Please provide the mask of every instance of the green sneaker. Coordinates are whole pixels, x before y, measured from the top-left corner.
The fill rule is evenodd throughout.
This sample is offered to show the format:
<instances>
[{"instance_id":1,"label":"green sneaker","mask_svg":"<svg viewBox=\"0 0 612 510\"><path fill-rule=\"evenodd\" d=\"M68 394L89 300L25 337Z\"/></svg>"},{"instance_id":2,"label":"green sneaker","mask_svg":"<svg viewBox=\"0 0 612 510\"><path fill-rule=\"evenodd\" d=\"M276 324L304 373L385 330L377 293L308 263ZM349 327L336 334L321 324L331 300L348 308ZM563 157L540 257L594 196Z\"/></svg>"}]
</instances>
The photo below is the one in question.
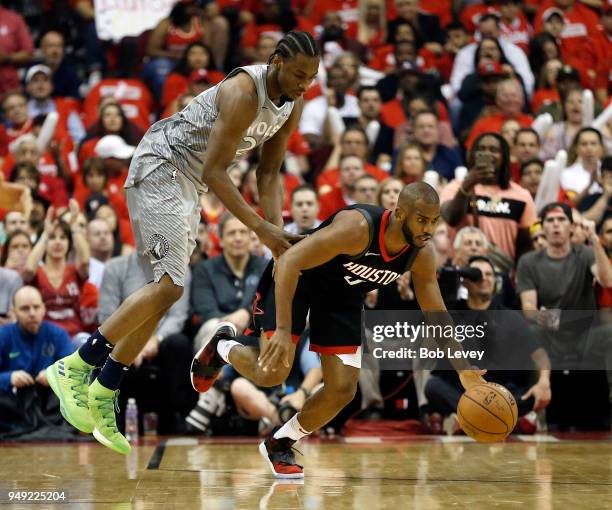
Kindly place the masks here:
<instances>
[{"instance_id":1,"label":"green sneaker","mask_svg":"<svg viewBox=\"0 0 612 510\"><path fill-rule=\"evenodd\" d=\"M94 422L89 411L88 398L88 392L90 376L95 367L84 362L77 352L57 361L46 369L47 379L51 388L60 401L60 408L62 416L73 426L84 433L91 433L94 428Z\"/></svg>"},{"instance_id":2,"label":"green sneaker","mask_svg":"<svg viewBox=\"0 0 612 510\"><path fill-rule=\"evenodd\" d=\"M97 379L90 385L89 394L89 406L94 425L93 435L103 445L117 452L125 455L129 454L131 447L128 441L117 429L115 411L119 412L118 403L118 398L119 390L115 391L109 389L101 385Z\"/></svg>"}]
</instances>

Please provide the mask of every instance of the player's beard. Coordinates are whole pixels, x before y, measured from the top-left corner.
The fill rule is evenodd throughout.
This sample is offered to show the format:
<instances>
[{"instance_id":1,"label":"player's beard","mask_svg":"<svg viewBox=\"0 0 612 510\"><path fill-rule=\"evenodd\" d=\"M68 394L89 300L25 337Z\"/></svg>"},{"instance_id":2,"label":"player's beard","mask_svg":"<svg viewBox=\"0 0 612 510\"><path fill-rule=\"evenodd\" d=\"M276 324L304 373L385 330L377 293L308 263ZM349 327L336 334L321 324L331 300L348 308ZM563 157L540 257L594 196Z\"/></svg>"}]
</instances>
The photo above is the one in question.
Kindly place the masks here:
<instances>
[{"instance_id":1,"label":"player's beard","mask_svg":"<svg viewBox=\"0 0 612 510\"><path fill-rule=\"evenodd\" d=\"M408 225L404 223L403 225L402 223L402 232L405 239L408 245L414 245L414 236Z\"/></svg>"}]
</instances>

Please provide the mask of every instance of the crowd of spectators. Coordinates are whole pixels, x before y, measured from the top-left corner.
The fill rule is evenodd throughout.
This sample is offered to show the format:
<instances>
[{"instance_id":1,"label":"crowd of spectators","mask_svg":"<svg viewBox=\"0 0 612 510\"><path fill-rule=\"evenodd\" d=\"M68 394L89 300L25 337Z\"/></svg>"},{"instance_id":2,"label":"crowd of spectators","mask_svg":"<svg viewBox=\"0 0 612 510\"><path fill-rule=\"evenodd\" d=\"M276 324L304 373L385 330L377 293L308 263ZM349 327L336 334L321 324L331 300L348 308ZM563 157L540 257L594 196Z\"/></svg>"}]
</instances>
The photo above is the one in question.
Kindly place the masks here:
<instances>
[{"instance_id":1,"label":"crowd of spectators","mask_svg":"<svg viewBox=\"0 0 612 510\"><path fill-rule=\"evenodd\" d=\"M601 386L608 382L608 401L588 407L609 425L612 387L612 0L245 0L179 0L151 32L117 41L101 41L96 34L94 0L0 1L0 221L0 406L16 410L19 395L48 386L42 369L77 346L135 290L146 282L138 267L123 187L132 154L152 122L179 112L194 96L220 82L236 65L265 64L282 35L290 30L309 30L318 42L322 57L318 75L307 92L300 124L291 137L282 169L286 230L303 234L344 206L366 202L394 209L402 185L423 180L438 189L443 217L434 237L441 288L448 307L457 310L507 310L514 333L498 335L495 356L506 357L519 337L526 351L525 372L494 372L491 378L509 387L520 401L521 431L536 430L535 413L565 398L556 392L557 371L550 371L550 356L567 360L573 348L601 353ZM270 253L246 227L228 213L212 192L202 196L202 215L186 293L168 312L134 364L122 390L123 399L135 395L143 411L159 412L161 432L258 431L242 422L259 423L259 433L283 420L281 408L299 409L321 378L317 357L308 355L305 334L293 379L281 388L265 392L227 370L211 392L198 398L189 387L188 366L191 355L221 319L233 322L241 333L247 328L257 284ZM452 417L460 391L456 378L438 366L414 376L420 417L428 431L454 431ZM377 309L417 309L409 272L391 286L367 297L365 306ZM256 151L227 170L248 203L259 212ZM370 417L385 411L378 366L365 366L361 383L361 407ZM563 327L563 310L597 310L595 324ZM468 268L478 268L480 280L470 279ZM0 419L0 436L12 427Z\"/></svg>"}]
</instances>

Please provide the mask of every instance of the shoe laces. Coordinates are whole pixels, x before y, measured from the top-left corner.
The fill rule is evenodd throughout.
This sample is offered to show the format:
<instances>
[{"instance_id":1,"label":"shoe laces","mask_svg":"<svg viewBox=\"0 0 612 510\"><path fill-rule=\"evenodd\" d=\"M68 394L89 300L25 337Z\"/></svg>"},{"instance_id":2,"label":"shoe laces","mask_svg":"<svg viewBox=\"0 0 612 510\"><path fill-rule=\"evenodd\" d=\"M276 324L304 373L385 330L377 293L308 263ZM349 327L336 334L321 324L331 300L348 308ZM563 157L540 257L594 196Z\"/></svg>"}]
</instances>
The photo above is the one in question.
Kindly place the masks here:
<instances>
[{"instance_id":1,"label":"shoe laces","mask_svg":"<svg viewBox=\"0 0 612 510\"><path fill-rule=\"evenodd\" d=\"M119 433L116 423L116 417L115 412L118 413L120 411L118 402L119 390L115 390L112 397L105 397L95 396L95 401L100 402L97 406L102 418L103 427L108 430L112 434Z\"/></svg>"},{"instance_id":2,"label":"shoe laces","mask_svg":"<svg viewBox=\"0 0 612 510\"><path fill-rule=\"evenodd\" d=\"M73 393L73 397L76 401L76 406L88 409L88 393L89 381L92 371L92 369L87 368L83 369L71 367L67 367L68 377L74 384L69 385Z\"/></svg>"},{"instance_id":3,"label":"shoe laces","mask_svg":"<svg viewBox=\"0 0 612 510\"><path fill-rule=\"evenodd\" d=\"M273 449L271 453L274 455L276 462L282 463L288 465L295 465L301 468L303 467L295 462L295 457L295 452L296 452L303 456L303 453L292 445L287 444L287 442L283 442L275 439L276 443L276 448Z\"/></svg>"}]
</instances>

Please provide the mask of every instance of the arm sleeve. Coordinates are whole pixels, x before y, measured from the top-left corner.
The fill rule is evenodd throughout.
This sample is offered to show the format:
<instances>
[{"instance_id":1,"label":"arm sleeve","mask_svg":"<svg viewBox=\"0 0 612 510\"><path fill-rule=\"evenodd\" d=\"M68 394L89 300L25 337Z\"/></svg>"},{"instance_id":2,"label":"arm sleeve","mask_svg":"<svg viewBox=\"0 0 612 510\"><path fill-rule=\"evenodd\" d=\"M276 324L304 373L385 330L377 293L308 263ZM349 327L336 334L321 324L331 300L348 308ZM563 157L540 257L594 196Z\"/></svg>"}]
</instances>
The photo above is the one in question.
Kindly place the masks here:
<instances>
[{"instance_id":1,"label":"arm sleeve","mask_svg":"<svg viewBox=\"0 0 612 510\"><path fill-rule=\"evenodd\" d=\"M188 316L189 310L189 292L185 291L179 300L173 304L169 311L163 317L158 326L156 333L160 338L160 341L173 334L179 333L182 331ZM189 289L191 284L191 272L188 267L185 278L185 289Z\"/></svg>"},{"instance_id":2,"label":"arm sleeve","mask_svg":"<svg viewBox=\"0 0 612 510\"><path fill-rule=\"evenodd\" d=\"M207 262L203 262L194 271L192 288L191 293L192 308L198 317L200 324L212 318L221 317L225 314L221 312L213 284L208 271Z\"/></svg>"},{"instance_id":3,"label":"arm sleeve","mask_svg":"<svg viewBox=\"0 0 612 510\"><path fill-rule=\"evenodd\" d=\"M121 278L117 265L112 261L106 264L99 293L99 309L98 311L100 323L104 322L120 305L122 301L121 290L122 289Z\"/></svg>"}]
</instances>

